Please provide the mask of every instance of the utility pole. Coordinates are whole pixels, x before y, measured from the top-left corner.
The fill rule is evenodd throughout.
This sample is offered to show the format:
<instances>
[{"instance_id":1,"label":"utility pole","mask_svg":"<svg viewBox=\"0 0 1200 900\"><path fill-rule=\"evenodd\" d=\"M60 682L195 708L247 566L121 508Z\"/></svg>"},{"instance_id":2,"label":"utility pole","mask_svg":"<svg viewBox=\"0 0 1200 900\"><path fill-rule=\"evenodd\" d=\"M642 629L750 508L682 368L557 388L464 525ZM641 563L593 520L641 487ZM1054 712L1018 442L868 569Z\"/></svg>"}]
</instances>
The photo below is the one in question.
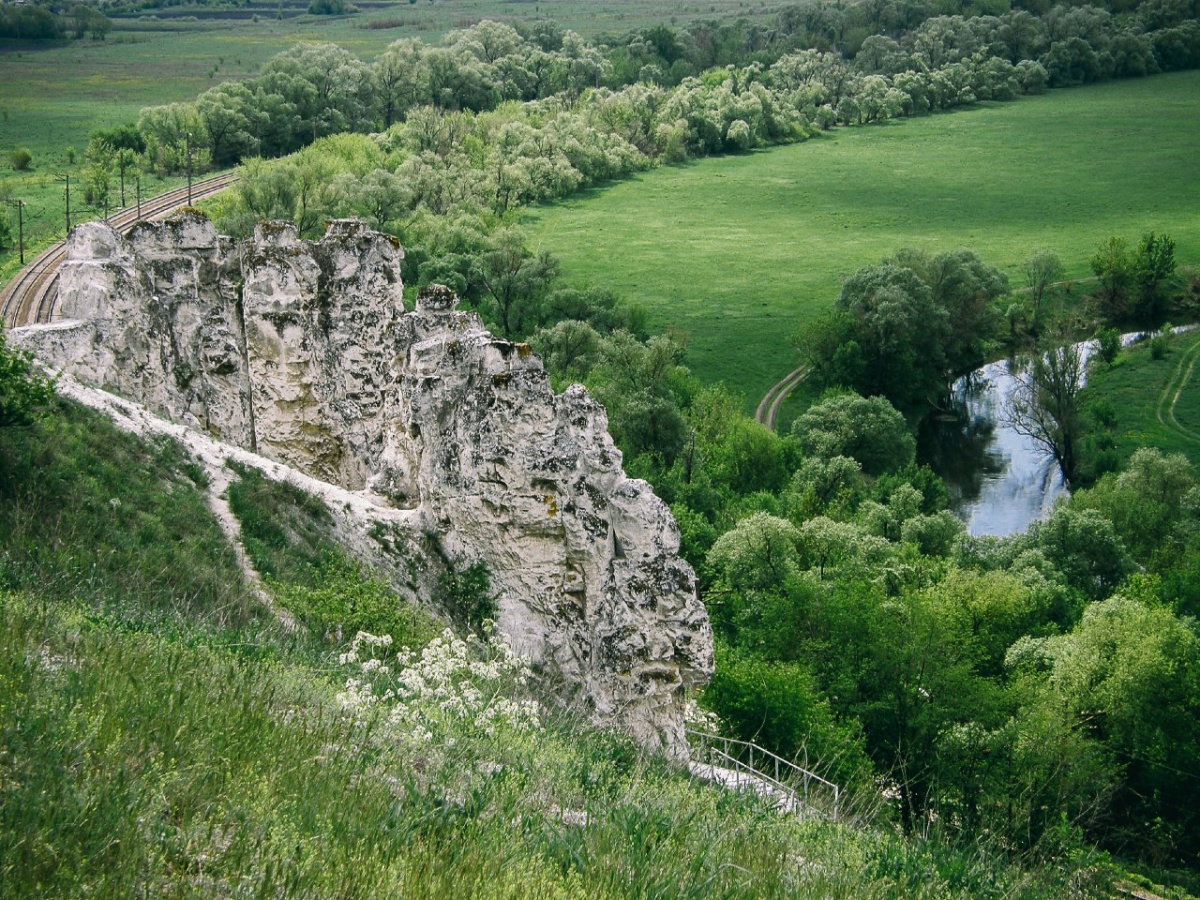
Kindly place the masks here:
<instances>
[{"instance_id":1,"label":"utility pole","mask_svg":"<svg viewBox=\"0 0 1200 900\"><path fill-rule=\"evenodd\" d=\"M18 199L13 200L6 200L9 206L13 206L17 209L18 217L18 236L19 258L20 265L24 265L25 261L24 252L23 227L25 201Z\"/></svg>"},{"instance_id":2,"label":"utility pole","mask_svg":"<svg viewBox=\"0 0 1200 900\"><path fill-rule=\"evenodd\" d=\"M186 135L187 174L188 186L187 203L189 207L192 205L192 156L191 135L189 131Z\"/></svg>"},{"instance_id":3,"label":"utility pole","mask_svg":"<svg viewBox=\"0 0 1200 900\"><path fill-rule=\"evenodd\" d=\"M135 178L137 205L137 217L140 221L142 216L141 211L140 178L140 174L139 173Z\"/></svg>"},{"instance_id":4,"label":"utility pole","mask_svg":"<svg viewBox=\"0 0 1200 900\"><path fill-rule=\"evenodd\" d=\"M55 177L65 182L65 235L69 236L71 229L70 202L70 174L65 174Z\"/></svg>"}]
</instances>

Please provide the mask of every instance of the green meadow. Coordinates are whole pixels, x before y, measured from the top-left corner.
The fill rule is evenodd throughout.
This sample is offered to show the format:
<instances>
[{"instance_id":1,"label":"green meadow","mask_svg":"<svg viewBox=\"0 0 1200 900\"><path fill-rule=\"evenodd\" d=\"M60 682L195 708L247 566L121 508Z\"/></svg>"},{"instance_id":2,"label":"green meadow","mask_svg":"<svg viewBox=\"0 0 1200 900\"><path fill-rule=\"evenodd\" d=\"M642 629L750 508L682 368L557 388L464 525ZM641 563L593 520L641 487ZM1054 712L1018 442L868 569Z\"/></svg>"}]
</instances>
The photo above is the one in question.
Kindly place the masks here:
<instances>
[{"instance_id":1,"label":"green meadow","mask_svg":"<svg viewBox=\"0 0 1200 900\"><path fill-rule=\"evenodd\" d=\"M81 176L84 150L91 131L135 121L144 106L189 100L218 83L250 77L271 57L301 41L335 42L369 61L398 39L415 37L435 45L446 32L491 18L516 24L552 20L589 38L602 33L621 33L662 23L662 6L649 0L616 0L602 5L574 0L516 3L505 0L456 0L452 3L363 2L358 14L324 18L307 14L307 0L293 0L272 4L262 1L241 8L209 9L202 6L170 8L148 15L115 18L105 41L84 40L55 45L0 40L0 196L26 202L28 257L65 233L63 175ZM670 22L680 25L696 18L769 17L772 7L743 0L712 0L673 8ZM34 163L28 172L10 171L10 154L19 147L31 150ZM19 269L17 254L0 254L0 284ZM143 179L143 188L156 194L168 185ZM103 214L82 209L71 218L75 222ZM83 197L72 195L73 210Z\"/></svg>"},{"instance_id":2,"label":"green meadow","mask_svg":"<svg viewBox=\"0 0 1200 900\"><path fill-rule=\"evenodd\" d=\"M687 338L689 366L705 382L722 381L745 396L747 409L798 362L788 338L803 324L831 307L846 276L909 245L934 252L966 246L1007 273L1014 288L1023 287L1020 265L1033 249L1044 248L1060 255L1072 280L1091 277L1088 260L1099 240L1118 234L1133 242L1148 229L1172 234L1181 266L1200 263L1200 164L1200 73L1192 72L1069 90L966 110L833 132L802 144L660 169L529 214L533 244L559 255L568 280L606 285L647 308L653 329L672 329Z\"/></svg>"},{"instance_id":3,"label":"green meadow","mask_svg":"<svg viewBox=\"0 0 1200 900\"><path fill-rule=\"evenodd\" d=\"M1130 457L1140 447L1156 447L1167 453L1182 453L1195 464L1200 463L1200 374L1197 360L1200 355L1200 333L1192 331L1172 336L1167 344L1168 353L1155 360L1149 341L1142 341L1123 351L1111 368L1097 366L1089 375L1087 398L1093 409L1101 405L1110 410L1114 424L1112 433L1118 456L1123 459Z\"/></svg>"},{"instance_id":4,"label":"green meadow","mask_svg":"<svg viewBox=\"0 0 1200 900\"><path fill-rule=\"evenodd\" d=\"M90 130L136 119L142 106L188 100L220 82L248 77L270 58L300 41L335 42L369 61L395 40L415 37L435 45L446 32L491 18L517 25L550 19L589 38L604 32L620 33L662 23L662 6L648 0L619 0L601 5L571 0L549 3L515 3L502 0L456 0L452 3L367 3L353 16L321 17L301 13L308 4L291 0L254 11L237 9L209 10L186 8L160 11L161 15L116 18L106 39L48 46L0 41L0 154L20 145L56 153L69 144L82 150ZM670 21L679 24L698 18L767 17L768 6L728 0L679 5Z\"/></svg>"}]
</instances>

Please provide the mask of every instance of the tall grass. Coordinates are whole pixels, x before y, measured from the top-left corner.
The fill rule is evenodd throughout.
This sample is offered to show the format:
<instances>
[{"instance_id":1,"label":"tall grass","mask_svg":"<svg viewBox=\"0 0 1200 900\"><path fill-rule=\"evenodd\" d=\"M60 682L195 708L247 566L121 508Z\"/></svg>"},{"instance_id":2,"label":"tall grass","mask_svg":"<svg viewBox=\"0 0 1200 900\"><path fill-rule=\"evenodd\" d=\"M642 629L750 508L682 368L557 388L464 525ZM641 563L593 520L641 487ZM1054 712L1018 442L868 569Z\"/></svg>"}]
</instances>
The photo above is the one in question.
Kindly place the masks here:
<instances>
[{"instance_id":1,"label":"tall grass","mask_svg":"<svg viewBox=\"0 0 1200 900\"><path fill-rule=\"evenodd\" d=\"M490 737L464 723L442 733L438 746L423 749L403 740L383 715L348 716L335 699L336 673L282 659L265 666L220 646L193 647L157 634L128 632L112 619L70 604L46 604L29 595L0 595L0 774L0 897L185 896L597 898L1064 896L1065 875L1036 879L979 852L933 851L890 834L782 816L756 795L727 792L695 781L662 760L644 756L619 736L592 731L570 712L553 713L535 730L501 729Z\"/></svg>"},{"instance_id":2,"label":"tall grass","mask_svg":"<svg viewBox=\"0 0 1200 900\"><path fill-rule=\"evenodd\" d=\"M236 558L207 506L201 470L189 461L178 444L170 440L147 441L119 431L103 416L63 401L52 414L30 426L0 430L0 588L35 590L45 600L82 599L100 606L121 606L133 617L176 616L224 627L247 624L262 613L243 584Z\"/></svg>"}]
</instances>

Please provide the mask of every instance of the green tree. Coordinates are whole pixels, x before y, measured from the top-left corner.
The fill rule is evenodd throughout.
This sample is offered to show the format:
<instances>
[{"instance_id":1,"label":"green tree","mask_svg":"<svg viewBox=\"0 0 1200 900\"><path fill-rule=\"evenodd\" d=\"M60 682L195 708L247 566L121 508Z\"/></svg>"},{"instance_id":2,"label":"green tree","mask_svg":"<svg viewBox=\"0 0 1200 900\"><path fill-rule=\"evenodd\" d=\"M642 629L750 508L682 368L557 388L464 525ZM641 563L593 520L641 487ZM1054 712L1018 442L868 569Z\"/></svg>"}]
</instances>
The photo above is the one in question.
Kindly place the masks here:
<instances>
[{"instance_id":1,"label":"green tree","mask_svg":"<svg viewBox=\"0 0 1200 900\"><path fill-rule=\"evenodd\" d=\"M889 264L860 269L844 283L833 315L807 330L799 342L814 365L814 376L829 386L849 386L865 396L883 395L899 408L912 408L942 390L946 364L945 348L950 329L949 314L934 303L930 288L911 268Z\"/></svg>"},{"instance_id":2,"label":"green tree","mask_svg":"<svg viewBox=\"0 0 1200 900\"><path fill-rule=\"evenodd\" d=\"M481 286L484 297L490 301L492 312L506 340L524 336L537 319L537 308L559 274L559 260L544 250L535 255L525 247L523 234L515 228L506 228L494 233L489 242L489 246L472 268L472 278Z\"/></svg>"},{"instance_id":3,"label":"green tree","mask_svg":"<svg viewBox=\"0 0 1200 900\"><path fill-rule=\"evenodd\" d=\"M1181 454L1165 455L1156 448L1142 448L1135 452L1124 472L1105 475L1092 489L1079 493L1072 501L1072 508L1096 510L1111 522L1121 540L1142 564L1167 565L1181 552L1192 525L1197 524L1197 476L1191 463Z\"/></svg>"},{"instance_id":4,"label":"green tree","mask_svg":"<svg viewBox=\"0 0 1200 900\"><path fill-rule=\"evenodd\" d=\"M788 521L760 511L744 519L716 540L708 555L709 563L733 589L744 591L777 588L799 573L801 535L798 529Z\"/></svg>"},{"instance_id":5,"label":"green tree","mask_svg":"<svg viewBox=\"0 0 1200 900\"><path fill-rule=\"evenodd\" d=\"M1078 509L1059 505L1047 519L1033 523L1026 534L1029 545L1041 551L1047 561L1062 574L1069 586L1079 591L1090 600L1098 600L1109 596L1128 574L1131 564L1126 549L1111 521L1095 509Z\"/></svg>"},{"instance_id":6,"label":"green tree","mask_svg":"<svg viewBox=\"0 0 1200 900\"><path fill-rule=\"evenodd\" d=\"M1049 675L1050 701L1068 711L1073 724L1109 753L1120 771L1114 780L1110 816L1117 844L1131 844L1151 858L1166 859L1185 857L1193 851L1200 833L1200 782L1189 775L1200 769L1200 640L1191 626L1168 610L1122 596L1089 606L1079 626L1072 633L1048 640L1046 650L1053 662Z\"/></svg>"},{"instance_id":7,"label":"green tree","mask_svg":"<svg viewBox=\"0 0 1200 900\"><path fill-rule=\"evenodd\" d=\"M1168 235L1157 235L1152 231L1142 236L1134 256L1133 271L1139 290L1139 300L1136 314L1145 319L1153 319L1161 313L1163 300L1163 284L1175 271L1175 241Z\"/></svg>"},{"instance_id":8,"label":"green tree","mask_svg":"<svg viewBox=\"0 0 1200 900\"><path fill-rule=\"evenodd\" d=\"M825 397L796 419L792 426L792 433L806 454L828 459L840 456L856 459L867 474L876 475L905 466L914 460L915 441L902 415L883 396L865 398L853 393L836 393Z\"/></svg>"},{"instance_id":9,"label":"green tree","mask_svg":"<svg viewBox=\"0 0 1200 900\"><path fill-rule=\"evenodd\" d=\"M822 696L811 673L797 663L764 661L718 644L716 672L703 695L703 704L717 713L736 737L757 743L786 758L844 785L862 781L871 771L855 729L837 723L827 701Z\"/></svg>"},{"instance_id":10,"label":"green tree","mask_svg":"<svg viewBox=\"0 0 1200 900\"><path fill-rule=\"evenodd\" d=\"M1035 333L1039 330L1042 317L1042 308L1046 292L1054 283L1062 278L1065 270L1058 256L1048 250L1037 250L1024 261L1023 268L1028 286L1032 328Z\"/></svg>"},{"instance_id":11,"label":"green tree","mask_svg":"<svg viewBox=\"0 0 1200 900\"><path fill-rule=\"evenodd\" d=\"M1129 291L1135 276L1134 259L1131 255L1126 241L1122 238L1113 236L1099 244L1090 261L1091 268L1097 277L1101 287L1101 299L1105 313L1111 319L1119 319L1124 313Z\"/></svg>"},{"instance_id":12,"label":"green tree","mask_svg":"<svg viewBox=\"0 0 1200 900\"><path fill-rule=\"evenodd\" d=\"M1079 394L1083 387L1084 373L1080 355L1073 346L1067 345L1034 354L1025 368L1013 373L1017 384L1010 396L1004 414L1008 424L1018 432L1032 439L1041 450L1054 458L1066 482L1071 483L1077 478L1079 464L1078 449L1082 434L1081 404Z\"/></svg>"},{"instance_id":13,"label":"green tree","mask_svg":"<svg viewBox=\"0 0 1200 900\"><path fill-rule=\"evenodd\" d=\"M588 323L565 318L550 327L540 329L530 337L530 342L541 357L548 371L578 381L585 379L599 358L600 334Z\"/></svg>"},{"instance_id":14,"label":"green tree","mask_svg":"<svg viewBox=\"0 0 1200 900\"><path fill-rule=\"evenodd\" d=\"M930 255L920 250L905 249L898 252L893 263L911 268L929 288L934 305L946 311L948 323L945 351L947 369L952 372L959 372L978 365L983 360L986 344L992 337L998 319L992 304L1008 291L1007 277L999 270L984 263L973 250L962 249Z\"/></svg>"},{"instance_id":15,"label":"green tree","mask_svg":"<svg viewBox=\"0 0 1200 900\"><path fill-rule=\"evenodd\" d=\"M257 154L261 143L256 136L259 130L258 118L261 114L256 107L254 95L243 82L226 82L200 95L196 102L195 108L208 139L208 145L212 162L218 166L226 166L239 161L242 157Z\"/></svg>"},{"instance_id":16,"label":"green tree","mask_svg":"<svg viewBox=\"0 0 1200 900\"><path fill-rule=\"evenodd\" d=\"M1099 358L1111 369L1121 349L1121 338L1120 333L1116 328L1100 329L1096 334L1096 351Z\"/></svg>"}]
</instances>

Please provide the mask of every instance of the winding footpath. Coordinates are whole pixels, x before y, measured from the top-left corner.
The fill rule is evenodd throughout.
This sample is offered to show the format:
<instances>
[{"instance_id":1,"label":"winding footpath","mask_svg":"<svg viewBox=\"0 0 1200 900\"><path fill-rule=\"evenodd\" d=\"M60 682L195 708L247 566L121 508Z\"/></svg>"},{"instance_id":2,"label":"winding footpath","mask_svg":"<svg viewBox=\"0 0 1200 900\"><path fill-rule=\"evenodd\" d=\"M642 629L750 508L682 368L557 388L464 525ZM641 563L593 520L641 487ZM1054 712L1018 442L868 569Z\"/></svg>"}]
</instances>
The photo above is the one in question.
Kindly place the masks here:
<instances>
[{"instance_id":1,"label":"winding footpath","mask_svg":"<svg viewBox=\"0 0 1200 900\"><path fill-rule=\"evenodd\" d=\"M1191 440L1200 442L1200 433L1186 427L1178 421L1175 411L1180 397L1190 381L1197 363L1200 358L1200 339L1189 347L1181 356L1172 375L1160 396L1156 409L1156 417L1160 424Z\"/></svg>"},{"instance_id":2,"label":"winding footpath","mask_svg":"<svg viewBox=\"0 0 1200 900\"><path fill-rule=\"evenodd\" d=\"M66 240L48 247L15 276L0 292L0 324L7 328L36 324L49 324L57 318L58 270L66 257ZM188 201L189 189L184 186L142 201L140 217L137 207L127 208L109 216L108 221L114 228L123 229L140 220L155 220L165 218ZM226 173L194 183L190 190L192 203L208 198L225 189L237 180L236 173Z\"/></svg>"},{"instance_id":3,"label":"winding footpath","mask_svg":"<svg viewBox=\"0 0 1200 900\"><path fill-rule=\"evenodd\" d=\"M809 366L800 366L791 372L769 389L758 405L755 415L755 420L769 429L774 430L779 410L787 397L807 376L809 372Z\"/></svg>"}]
</instances>

